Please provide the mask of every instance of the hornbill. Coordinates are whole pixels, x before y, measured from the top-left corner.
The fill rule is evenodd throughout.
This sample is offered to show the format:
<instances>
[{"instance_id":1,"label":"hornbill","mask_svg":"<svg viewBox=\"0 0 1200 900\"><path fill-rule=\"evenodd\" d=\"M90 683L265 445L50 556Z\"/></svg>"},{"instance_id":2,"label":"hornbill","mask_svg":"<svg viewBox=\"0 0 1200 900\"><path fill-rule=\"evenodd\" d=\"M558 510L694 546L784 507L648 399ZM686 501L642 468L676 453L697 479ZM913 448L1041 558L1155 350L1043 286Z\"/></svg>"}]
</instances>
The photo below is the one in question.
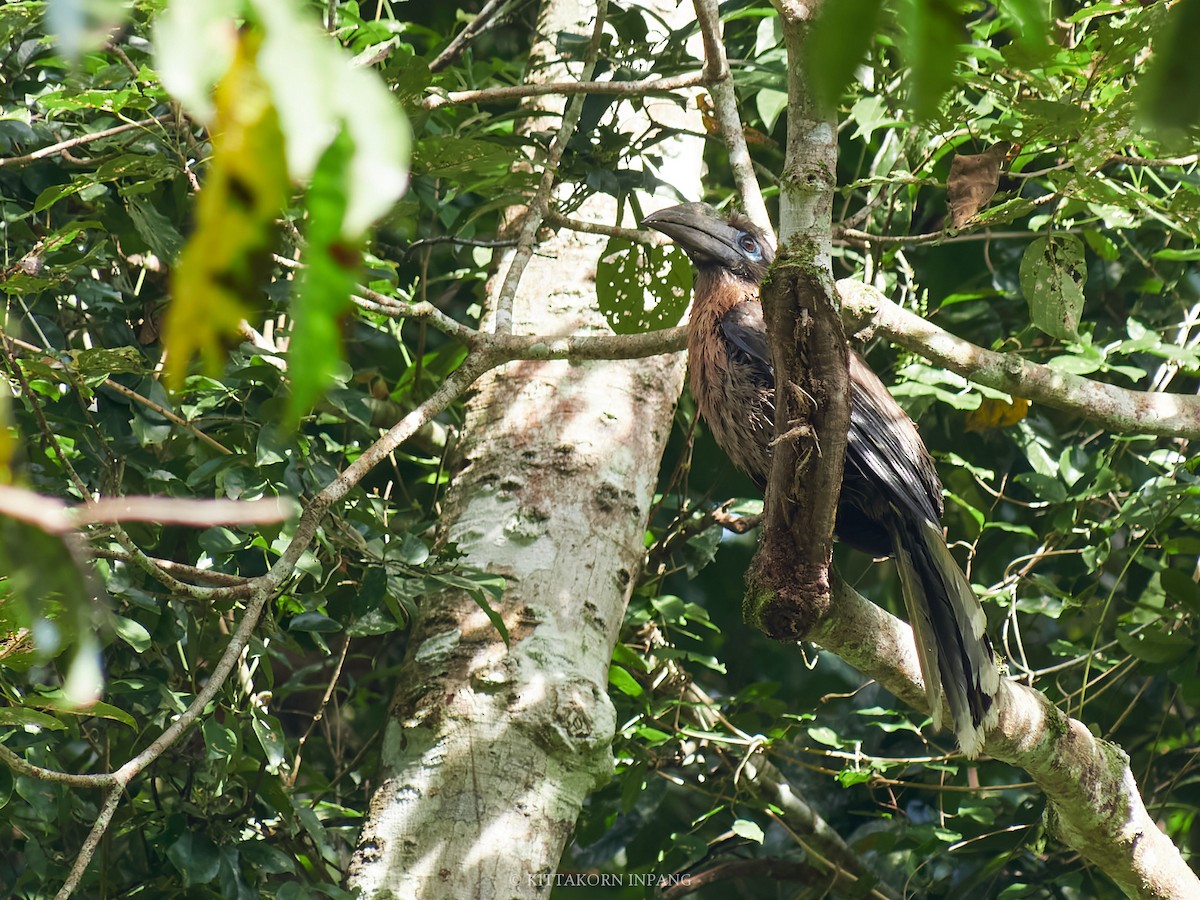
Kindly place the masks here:
<instances>
[{"instance_id":1,"label":"hornbill","mask_svg":"<svg viewBox=\"0 0 1200 900\"><path fill-rule=\"evenodd\" d=\"M943 697L949 707L960 747L970 758L979 754L985 730L996 722L999 679L981 605L941 536L942 487L933 462L913 423L859 354L850 350L851 417L842 486L835 526L837 539L876 557L895 556L905 603L913 629L935 729L941 726ZM764 232L739 213L725 216L706 204L691 203L662 210L644 217L642 224L670 236L690 258L695 268L694 300L688 329L689 381L696 404L722 450L763 489L767 481L773 428L775 377L758 289L775 254Z\"/></svg>"}]
</instances>

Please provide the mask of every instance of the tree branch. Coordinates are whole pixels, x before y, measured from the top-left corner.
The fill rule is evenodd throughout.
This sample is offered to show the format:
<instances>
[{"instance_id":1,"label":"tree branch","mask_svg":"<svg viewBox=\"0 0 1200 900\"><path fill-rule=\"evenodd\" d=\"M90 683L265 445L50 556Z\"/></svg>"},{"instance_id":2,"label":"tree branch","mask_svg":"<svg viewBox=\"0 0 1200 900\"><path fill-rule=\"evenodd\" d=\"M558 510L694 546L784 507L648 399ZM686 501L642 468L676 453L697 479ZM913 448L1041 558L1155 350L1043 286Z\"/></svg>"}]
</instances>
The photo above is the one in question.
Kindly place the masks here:
<instances>
[{"instance_id":1,"label":"tree branch","mask_svg":"<svg viewBox=\"0 0 1200 900\"><path fill-rule=\"evenodd\" d=\"M44 147L25 155L10 157L0 157L0 167L19 167L30 163L82 145L129 131L144 128L157 123L175 120L175 113L168 113L159 116L108 128L100 131L81 135Z\"/></svg>"},{"instance_id":2,"label":"tree branch","mask_svg":"<svg viewBox=\"0 0 1200 900\"><path fill-rule=\"evenodd\" d=\"M1015 353L1001 353L981 348L894 304L879 290L849 278L838 282L847 329L852 332L868 327L926 358L977 383L1080 416L1112 432L1170 436L1193 439L1200 438L1200 399L1196 396L1137 391L1062 372L1027 360Z\"/></svg>"},{"instance_id":3,"label":"tree branch","mask_svg":"<svg viewBox=\"0 0 1200 900\"><path fill-rule=\"evenodd\" d=\"M746 578L745 618L774 638L786 640L801 638L824 613L829 603L833 535L850 421L849 358L830 267L832 198L836 179L836 129L811 96L801 61L805 58L812 11L801 3L783 7L780 18L790 61L788 135L782 187L781 251L762 288L763 309L770 339L775 381L775 431L759 547Z\"/></svg>"},{"instance_id":4,"label":"tree branch","mask_svg":"<svg viewBox=\"0 0 1200 900\"><path fill-rule=\"evenodd\" d=\"M1045 793L1053 815L1051 822L1058 836L1108 875L1130 896L1152 898L1200 897L1200 881L1147 813L1124 752L1117 746L1093 736L1084 724L1067 716L1038 691L1007 679L1001 682L999 722L987 735L983 750L995 758L1023 768ZM917 710L928 712L911 628L864 598L835 576L830 611L807 637L833 652Z\"/></svg>"},{"instance_id":5,"label":"tree branch","mask_svg":"<svg viewBox=\"0 0 1200 900\"><path fill-rule=\"evenodd\" d=\"M447 105L496 103L539 96L573 96L579 94L588 94L626 96L638 96L654 93L665 93L689 87L702 86L708 83L710 76L703 72L691 72L674 76L649 78L633 81L578 81L529 83L491 88L448 92L427 96L421 102L422 109L432 111Z\"/></svg>"},{"instance_id":6,"label":"tree branch","mask_svg":"<svg viewBox=\"0 0 1200 900\"><path fill-rule=\"evenodd\" d=\"M584 95L579 94L569 100L554 138L546 154L538 187L527 205L521 220L516 249L508 258L508 267L494 303L494 333L499 334L511 334L513 305L520 279L533 254L537 233L547 213L559 163L578 124L583 110ZM590 79L598 58L607 9L607 0L597 0L594 27L585 56L583 80Z\"/></svg>"},{"instance_id":7,"label":"tree branch","mask_svg":"<svg viewBox=\"0 0 1200 900\"><path fill-rule=\"evenodd\" d=\"M727 148L729 164L747 215L769 235L774 233L760 190L746 142L732 78L723 42L717 0L694 0L694 6L704 45L705 59L704 72L723 139Z\"/></svg>"}]
</instances>

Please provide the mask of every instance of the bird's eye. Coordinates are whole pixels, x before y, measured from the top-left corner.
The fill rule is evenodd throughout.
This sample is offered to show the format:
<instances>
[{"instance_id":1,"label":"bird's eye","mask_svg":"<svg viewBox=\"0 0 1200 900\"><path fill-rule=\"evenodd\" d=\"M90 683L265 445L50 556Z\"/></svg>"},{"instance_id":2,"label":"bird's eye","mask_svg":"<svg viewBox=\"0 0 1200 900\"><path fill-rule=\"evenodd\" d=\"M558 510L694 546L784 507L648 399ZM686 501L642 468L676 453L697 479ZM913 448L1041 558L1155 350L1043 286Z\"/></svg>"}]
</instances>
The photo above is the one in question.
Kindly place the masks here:
<instances>
[{"instance_id":1,"label":"bird's eye","mask_svg":"<svg viewBox=\"0 0 1200 900\"><path fill-rule=\"evenodd\" d=\"M752 258L756 259L761 257L761 252L757 240L749 234L743 232L738 241L740 249Z\"/></svg>"}]
</instances>

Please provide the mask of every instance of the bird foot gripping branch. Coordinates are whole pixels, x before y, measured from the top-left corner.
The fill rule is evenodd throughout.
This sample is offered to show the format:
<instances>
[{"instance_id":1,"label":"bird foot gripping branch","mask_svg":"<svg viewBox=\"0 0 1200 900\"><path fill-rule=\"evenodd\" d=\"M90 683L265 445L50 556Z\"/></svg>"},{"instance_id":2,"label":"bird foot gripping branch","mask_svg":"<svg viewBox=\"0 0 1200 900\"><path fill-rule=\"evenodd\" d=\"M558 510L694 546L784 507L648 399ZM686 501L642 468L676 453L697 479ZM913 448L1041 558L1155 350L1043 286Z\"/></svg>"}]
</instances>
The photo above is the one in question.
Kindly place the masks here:
<instances>
[{"instance_id":1,"label":"bird foot gripping branch","mask_svg":"<svg viewBox=\"0 0 1200 900\"><path fill-rule=\"evenodd\" d=\"M961 749L972 758L980 752L986 730L997 722L999 678L981 605L941 536L942 487L933 463L915 427L862 357L850 352L851 415L842 487L834 530L839 540L872 555L895 557L935 727L941 727L943 703L947 704ZM725 217L706 204L686 204L652 213L642 223L669 236L688 254L695 268L694 298L688 333L690 386L701 414L724 452L762 488L766 485L775 430L776 382L759 288L775 255L767 235L737 213Z\"/></svg>"}]
</instances>

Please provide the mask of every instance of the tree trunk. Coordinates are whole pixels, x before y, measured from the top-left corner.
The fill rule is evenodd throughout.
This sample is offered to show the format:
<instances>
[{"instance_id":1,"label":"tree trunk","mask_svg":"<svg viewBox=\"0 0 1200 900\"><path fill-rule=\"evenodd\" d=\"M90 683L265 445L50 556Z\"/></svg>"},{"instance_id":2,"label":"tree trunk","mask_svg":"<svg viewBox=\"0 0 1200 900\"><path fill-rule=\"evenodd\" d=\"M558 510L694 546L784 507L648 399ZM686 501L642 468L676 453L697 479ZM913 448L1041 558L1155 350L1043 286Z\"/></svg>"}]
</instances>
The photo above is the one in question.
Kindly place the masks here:
<instances>
[{"instance_id":1,"label":"tree trunk","mask_svg":"<svg viewBox=\"0 0 1200 900\"><path fill-rule=\"evenodd\" d=\"M442 541L463 553L465 563L504 575L509 585L496 607L510 634L508 647L471 596L448 591L424 600L402 671L383 747L383 779L374 795L348 881L365 896L454 897L544 896L587 794L611 778L615 717L607 692L607 672L624 611L642 561L642 540L684 370L682 355L619 362L517 362L486 374L468 404L455 477L444 504ZM521 280L512 311L513 332L555 335L607 329L595 309L594 271L607 239L565 231L539 245ZM548 1L538 29L552 47L558 32L591 33L596 8ZM682 191L698 195L701 141L677 138L667 154L678 159L670 180ZM607 199L576 215L611 224L616 216L615 203ZM492 285L493 313L505 274L503 261ZM657 103L656 118L672 115L681 126L677 107ZM625 129L644 128L632 110L620 119ZM564 77L561 69L538 67L538 77Z\"/></svg>"}]
</instances>

